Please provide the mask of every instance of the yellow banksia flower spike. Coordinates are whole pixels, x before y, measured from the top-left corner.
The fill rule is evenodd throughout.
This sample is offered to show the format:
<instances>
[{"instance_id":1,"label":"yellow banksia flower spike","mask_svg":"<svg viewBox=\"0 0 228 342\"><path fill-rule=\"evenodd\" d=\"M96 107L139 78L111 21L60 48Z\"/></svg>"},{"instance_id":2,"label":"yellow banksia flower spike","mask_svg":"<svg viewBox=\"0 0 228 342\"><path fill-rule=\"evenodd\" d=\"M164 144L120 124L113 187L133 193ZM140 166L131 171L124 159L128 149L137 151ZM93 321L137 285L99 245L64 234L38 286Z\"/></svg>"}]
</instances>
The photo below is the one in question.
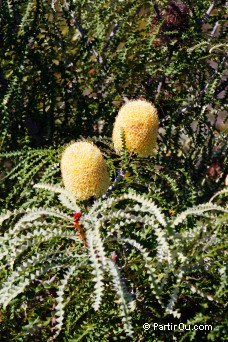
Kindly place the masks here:
<instances>
[{"instance_id":1,"label":"yellow banksia flower spike","mask_svg":"<svg viewBox=\"0 0 228 342\"><path fill-rule=\"evenodd\" d=\"M114 149L118 152L120 152L122 148L121 130L124 130L125 139L127 149L131 152L137 153L140 157L146 157L153 154L153 151L156 145L157 136L158 128L158 118L157 109L150 103L146 101L142 100L134 100L129 102L122 106L116 118L114 125L112 138L114 145Z\"/></svg>"},{"instance_id":2,"label":"yellow banksia flower spike","mask_svg":"<svg viewBox=\"0 0 228 342\"><path fill-rule=\"evenodd\" d=\"M106 192L108 188L110 181L107 166L102 154L98 147L88 142L77 142L68 146L64 151L62 155L61 162L61 172L63 181L65 188L73 193L78 200L85 200L91 197L98 197Z\"/></svg>"}]
</instances>

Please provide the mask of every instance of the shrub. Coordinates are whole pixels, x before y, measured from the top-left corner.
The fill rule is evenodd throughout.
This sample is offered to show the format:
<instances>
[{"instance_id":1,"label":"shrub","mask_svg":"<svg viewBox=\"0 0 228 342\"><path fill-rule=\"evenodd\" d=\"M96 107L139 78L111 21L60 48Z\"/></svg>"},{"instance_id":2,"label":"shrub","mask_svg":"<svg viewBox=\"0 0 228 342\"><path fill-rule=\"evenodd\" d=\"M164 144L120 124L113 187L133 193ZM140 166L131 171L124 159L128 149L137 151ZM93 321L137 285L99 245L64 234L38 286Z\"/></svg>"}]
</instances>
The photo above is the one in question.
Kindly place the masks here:
<instances>
[{"instance_id":1,"label":"shrub","mask_svg":"<svg viewBox=\"0 0 228 342\"><path fill-rule=\"evenodd\" d=\"M2 224L6 220L10 228L1 238L0 256L5 265L1 270L1 278L0 301L3 306L3 315L7 313L7 307L16 308L22 314L27 323L23 336L27 338L42 336L42 340L76 335L80 332L76 323L82 309L87 328L84 332L88 341L94 341L93 336L99 326L96 317L100 319L104 326L99 333L99 339L106 340L116 336L112 329L106 330L107 317L111 320L117 334L123 338L127 335L131 337L160 336L156 331L143 334L143 323L156 321L164 325L167 318L172 325L181 317L186 325L201 323L215 325L216 335L223 337L223 312L213 318L207 315L204 308L212 307L221 309L225 303L226 293L225 289L226 283L224 261L224 247L225 243L224 228L225 216L221 213L228 213L227 209L211 202L190 208L172 218L166 217L153 201L145 195L139 195L131 190L119 196L96 200L91 206L83 209L77 206L74 195L63 188L40 184L35 187L58 193L60 200L64 206L59 210L55 208L36 208L5 213L0 217ZM78 234L67 226L73 222L73 216L64 211L64 207L70 211L82 212ZM213 331L204 331L202 337L196 330L192 334L180 330L173 333L184 340L189 334L198 338L213 336ZM109 305L106 301L112 301L115 307L115 297L111 296L111 289L115 289L119 310L110 314L105 310ZM86 243L83 248L81 244L81 231L86 235ZM55 323L52 329L45 327L51 321ZM111 250L115 250L116 259L112 255ZM16 223L10 217L17 218ZM36 308L32 306L36 299ZM71 303L75 303L75 308L71 307ZM101 314L95 314L100 308ZM186 311L186 304L191 310ZM197 295L197 306L194 300ZM54 316L49 315L52 309ZM216 254L216 266L214 259Z\"/></svg>"},{"instance_id":2,"label":"shrub","mask_svg":"<svg viewBox=\"0 0 228 342\"><path fill-rule=\"evenodd\" d=\"M53 1L0 1L0 200L0 341L45 341L55 339L60 341L81 340L96 341L135 340L175 340L225 341L227 326L225 312L227 300L226 243L225 226L227 217L225 184L227 177L227 127L225 106L227 99L227 80L226 5L224 1L154 1ZM99 148L106 161L112 185L102 197L76 200L75 195L63 188L60 166L61 155L70 142L84 139ZM159 126L157 140L157 154L144 158L126 149L127 135L122 131L121 154L113 148L111 137L114 122L119 109L130 100L146 100L157 108L159 115ZM145 322L163 324L204 324L213 326L213 330L142 330Z\"/></svg>"}]
</instances>

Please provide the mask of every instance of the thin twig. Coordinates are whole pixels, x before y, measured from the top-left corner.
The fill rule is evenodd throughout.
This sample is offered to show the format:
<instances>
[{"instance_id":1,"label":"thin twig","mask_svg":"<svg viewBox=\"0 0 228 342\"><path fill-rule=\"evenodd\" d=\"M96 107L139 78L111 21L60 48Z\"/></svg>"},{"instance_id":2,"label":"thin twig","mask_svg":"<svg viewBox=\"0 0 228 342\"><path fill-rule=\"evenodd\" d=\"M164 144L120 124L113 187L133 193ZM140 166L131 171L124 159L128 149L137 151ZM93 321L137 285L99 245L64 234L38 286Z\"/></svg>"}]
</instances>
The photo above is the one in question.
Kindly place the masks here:
<instances>
[{"instance_id":1,"label":"thin twig","mask_svg":"<svg viewBox=\"0 0 228 342\"><path fill-rule=\"evenodd\" d=\"M201 24L205 23L206 21L209 17L214 7L218 1L216 0L214 0L203 17L201 20Z\"/></svg>"},{"instance_id":2,"label":"thin twig","mask_svg":"<svg viewBox=\"0 0 228 342\"><path fill-rule=\"evenodd\" d=\"M194 101L194 103L188 105L181 108L177 111L177 114L180 114L185 112L189 109L194 108L197 104L198 106L200 102L204 95L206 94L207 90L209 87L214 81L218 75L220 71L217 69L216 69L213 75L208 82L202 91L200 91L198 95ZM220 67L221 70L225 65L227 58L227 56L225 56L222 61ZM221 76L222 78L222 75Z\"/></svg>"},{"instance_id":3,"label":"thin twig","mask_svg":"<svg viewBox=\"0 0 228 342\"><path fill-rule=\"evenodd\" d=\"M107 49L111 41L115 35L115 34L119 27L119 23L120 22L116 23L115 24L112 31L109 36L109 37L106 42L103 48L103 51L101 52L105 52Z\"/></svg>"},{"instance_id":4,"label":"thin twig","mask_svg":"<svg viewBox=\"0 0 228 342\"><path fill-rule=\"evenodd\" d=\"M215 94L215 96L219 95L222 91L225 91L225 94L228 90L227 81L227 79L223 81L222 81L218 88L216 90L214 94Z\"/></svg>"},{"instance_id":5,"label":"thin twig","mask_svg":"<svg viewBox=\"0 0 228 342\"><path fill-rule=\"evenodd\" d=\"M85 30L82 27L76 19L75 18L75 23L78 30L82 38L84 38L86 41L87 47L88 45L91 49L96 58L96 59L100 65L101 64L103 63L103 59L102 58L97 52L94 48L92 44L86 36Z\"/></svg>"},{"instance_id":6,"label":"thin twig","mask_svg":"<svg viewBox=\"0 0 228 342\"><path fill-rule=\"evenodd\" d=\"M157 91L155 97L155 101L158 98L161 91L163 85L166 79L166 75L163 75L163 76L160 82L159 83L158 88L157 86ZM166 67L172 56L173 52L173 48L170 48L168 55L165 59L164 66Z\"/></svg>"},{"instance_id":7,"label":"thin twig","mask_svg":"<svg viewBox=\"0 0 228 342\"><path fill-rule=\"evenodd\" d=\"M154 8L156 16L156 17L160 22L162 19L162 18L158 7L155 3L154 6Z\"/></svg>"},{"instance_id":8,"label":"thin twig","mask_svg":"<svg viewBox=\"0 0 228 342\"><path fill-rule=\"evenodd\" d=\"M212 83L218 74L219 73L218 70L215 70L215 72L213 76L211 77L209 81L201 92L200 92L196 98L196 100L194 103L183 107L178 110L177 114L180 114L186 112L186 110L193 108L197 103L198 105L200 101L205 94L210 84L212 84ZM212 10L217 2L217 0L215 0L210 6L208 10L203 18L201 22L203 23L208 18ZM209 40L211 40L215 34L219 24L217 21L210 35L211 36ZM223 59L221 64L221 68L225 65L227 58L227 54ZM215 89L215 93L216 95L216 91ZM204 18L204 21L203 20Z\"/></svg>"},{"instance_id":9,"label":"thin twig","mask_svg":"<svg viewBox=\"0 0 228 342\"><path fill-rule=\"evenodd\" d=\"M158 85L156 94L155 99L157 99L161 91L161 89L163 85L164 80L163 80L159 82L159 85Z\"/></svg>"},{"instance_id":10,"label":"thin twig","mask_svg":"<svg viewBox=\"0 0 228 342\"><path fill-rule=\"evenodd\" d=\"M119 182L123 179L125 174L122 168L121 168L118 173L116 179L115 177L114 183L110 186L109 187L107 191L101 198L104 199L108 197L118 186Z\"/></svg>"},{"instance_id":11,"label":"thin twig","mask_svg":"<svg viewBox=\"0 0 228 342\"><path fill-rule=\"evenodd\" d=\"M86 40L86 43L87 45L91 50L95 56L96 57L96 61L101 65L105 73L107 73L108 69L108 67L106 61L104 61L101 55L94 49L93 45L86 36L85 30L82 27L76 19L75 20L75 24L82 38ZM128 99L124 93L123 94L120 88L117 84L115 84L117 91L121 96L123 98L124 102L128 102ZM110 38L111 40L114 36L114 35L118 28L118 24L116 24L111 34L110 33ZM106 48L108 47L107 45ZM109 41L110 43L110 40Z\"/></svg>"},{"instance_id":12,"label":"thin twig","mask_svg":"<svg viewBox=\"0 0 228 342\"><path fill-rule=\"evenodd\" d=\"M216 24L215 24L213 29L211 33L211 37L214 37L219 26L219 24L217 21Z\"/></svg>"}]
</instances>

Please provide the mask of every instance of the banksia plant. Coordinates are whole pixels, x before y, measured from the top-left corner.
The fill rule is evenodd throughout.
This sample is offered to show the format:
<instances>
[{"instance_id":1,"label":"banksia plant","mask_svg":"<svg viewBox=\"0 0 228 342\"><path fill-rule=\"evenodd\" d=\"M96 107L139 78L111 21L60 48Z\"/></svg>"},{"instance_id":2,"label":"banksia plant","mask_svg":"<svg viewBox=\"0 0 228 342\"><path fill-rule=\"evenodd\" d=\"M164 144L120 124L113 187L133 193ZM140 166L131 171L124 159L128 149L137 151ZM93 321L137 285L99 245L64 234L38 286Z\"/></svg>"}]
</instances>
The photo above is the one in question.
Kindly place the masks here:
<instances>
[{"instance_id":1,"label":"banksia plant","mask_svg":"<svg viewBox=\"0 0 228 342\"><path fill-rule=\"evenodd\" d=\"M113 131L112 140L113 138L114 147L117 152L120 152L123 146L122 131L124 131L127 149L131 152L137 153L140 157L146 157L152 154L154 149L156 145L158 126L158 118L157 109L153 105L148 102L141 100L135 100L129 102L122 107L119 112L116 118Z\"/></svg>"},{"instance_id":2,"label":"banksia plant","mask_svg":"<svg viewBox=\"0 0 228 342\"><path fill-rule=\"evenodd\" d=\"M85 200L91 197L98 197L106 192L109 185L109 176L107 168L106 163L100 151L96 146L91 143L87 142L77 142L68 146L65 150L62 155L61 162L61 169L62 177L65 188L73 193L78 200Z\"/></svg>"}]
</instances>

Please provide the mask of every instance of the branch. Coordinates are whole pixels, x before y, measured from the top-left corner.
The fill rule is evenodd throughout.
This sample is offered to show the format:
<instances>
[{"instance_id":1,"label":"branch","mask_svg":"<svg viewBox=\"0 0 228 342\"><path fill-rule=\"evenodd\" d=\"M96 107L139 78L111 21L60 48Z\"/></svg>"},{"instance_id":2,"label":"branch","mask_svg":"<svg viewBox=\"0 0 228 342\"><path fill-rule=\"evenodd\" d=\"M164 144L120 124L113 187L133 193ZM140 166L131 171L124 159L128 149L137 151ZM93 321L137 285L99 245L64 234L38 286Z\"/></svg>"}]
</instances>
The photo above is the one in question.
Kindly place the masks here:
<instances>
[{"instance_id":1,"label":"branch","mask_svg":"<svg viewBox=\"0 0 228 342\"><path fill-rule=\"evenodd\" d=\"M119 22L115 24L113 29L109 36L109 37L106 42L103 48L103 51L101 52L105 52L107 49L117 30L119 27Z\"/></svg>"},{"instance_id":2,"label":"branch","mask_svg":"<svg viewBox=\"0 0 228 342\"><path fill-rule=\"evenodd\" d=\"M96 57L96 61L102 66L105 73L107 74L108 68L106 61L104 61L102 57L94 48L92 42L90 42L86 35L85 31L76 19L75 17L75 24L82 38L86 40L86 44L91 50ZM110 35L108 40L105 45L103 51L107 48L110 42L113 37L119 26L119 23L115 24L114 28ZM127 103L128 99L126 96L121 90L118 84L115 83L116 89L117 91L123 99L125 103L126 101Z\"/></svg>"},{"instance_id":3,"label":"branch","mask_svg":"<svg viewBox=\"0 0 228 342\"><path fill-rule=\"evenodd\" d=\"M206 21L209 17L214 7L218 1L216 0L214 0L208 9L207 12L206 12L201 20L201 24L205 23Z\"/></svg>"},{"instance_id":4,"label":"branch","mask_svg":"<svg viewBox=\"0 0 228 342\"><path fill-rule=\"evenodd\" d=\"M160 21L162 20L162 18L158 7L155 3L154 5L154 9L156 14L156 18Z\"/></svg>"},{"instance_id":5,"label":"branch","mask_svg":"<svg viewBox=\"0 0 228 342\"><path fill-rule=\"evenodd\" d=\"M115 177L114 183L110 186L109 187L107 191L101 198L104 199L108 197L118 186L119 182L123 179L125 174L123 170L121 169L123 168L121 168L118 173L116 179Z\"/></svg>"},{"instance_id":6,"label":"branch","mask_svg":"<svg viewBox=\"0 0 228 342\"><path fill-rule=\"evenodd\" d=\"M207 90L209 87L213 82L216 78L220 71L217 68L207 84L206 85L202 91L200 91L198 95L194 101L194 103L192 103L179 109L177 112L177 114L181 114L185 112L189 109L194 108L195 106L200 104L200 102L205 94L206 94ZM220 66L220 70L221 69L225 66L228 56L225 56L222 61ZM221 76L222 78L222 73ZM216 90L215 91L216 93Z\"/></svg>"},{"instance_id":7,"label":"branch","mask_svg":"<svg viewBox=\"0 0 228 342\"><path fill-rule=\"evenodd\" d=\"M217 96L223 91L227 92L228 91L227 84L227 79L223 81L222 81L220 85L218 87L215 92L215 96Z\"/></svg>"},{"instance_id":8,"label":"branch","mask_svg":"<svg viewBox=\"0 0 228 342\"><path fill-rule=\"evenodd\" d=\"M75 23L78 30L82 38L84 38L86 41L86 45L91 48L91 49L93 53L96 57L97 62L100 64L104 63L102 58L97 52L94 48L92 44L86 36L85 30L82 27L76 19L75 17Z\"/></svg>"},{"instance_id":9,"label":"branch","mask_svg":"<svg viewBox=\"0 0 228 342\"><path fill-rule=\"evenodd\" d=\"M156 94L155 96L155 100L157 100L157 98L158 98L164 83L166 79L166 75L164 74L162 77L162 78L158 85ZM164 66L165 68L168 64L172 56L174 49L172 48L174 47L170 48L169 52L166 58L165 59Z\"/></svg>"},{"instance_id":10,"label":"branch","mask_svg":"<svg viewBox=\"0 0 228 342\"><path fill-rule=\"evenodd\" d=\"M211 37L214 37L219 26L219 24L217 21L216 24L215 24L213 29L211 33Z\"/></svg>"}]
</instances>

